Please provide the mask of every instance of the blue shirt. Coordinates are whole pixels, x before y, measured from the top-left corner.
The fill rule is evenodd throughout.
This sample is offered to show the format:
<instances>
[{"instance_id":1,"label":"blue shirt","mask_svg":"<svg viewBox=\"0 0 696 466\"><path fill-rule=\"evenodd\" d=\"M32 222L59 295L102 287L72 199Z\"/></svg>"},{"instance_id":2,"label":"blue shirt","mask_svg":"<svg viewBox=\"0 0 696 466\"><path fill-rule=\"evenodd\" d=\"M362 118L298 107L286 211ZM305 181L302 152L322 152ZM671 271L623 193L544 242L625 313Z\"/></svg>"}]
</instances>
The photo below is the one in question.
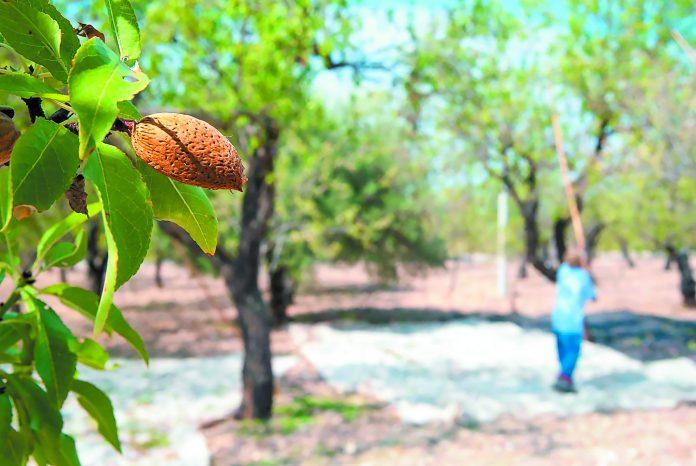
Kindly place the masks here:
<instances>
[{"instance_id":1,"label":"blue shirt","mask_svg":"<svg viewBox=\"0 0 696 466\"><path fill-rule=\"evenodd\" d=\"M590 275L586 270L563 263L557 271L556 292L556 300L551 319L552 328L554 332L570 334L582 334L584 329L584 306L586 301L596 299L596 292Z\"/></svg>"}]
</instances>

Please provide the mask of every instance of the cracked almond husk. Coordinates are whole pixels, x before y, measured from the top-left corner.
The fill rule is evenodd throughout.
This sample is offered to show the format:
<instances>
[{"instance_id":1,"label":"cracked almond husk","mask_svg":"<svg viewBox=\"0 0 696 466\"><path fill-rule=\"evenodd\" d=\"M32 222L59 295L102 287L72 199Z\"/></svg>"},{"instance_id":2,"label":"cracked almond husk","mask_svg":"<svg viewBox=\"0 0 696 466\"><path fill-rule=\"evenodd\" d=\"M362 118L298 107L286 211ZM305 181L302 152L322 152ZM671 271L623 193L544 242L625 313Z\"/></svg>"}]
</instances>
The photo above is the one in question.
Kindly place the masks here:
<instances>
[{"instance_id":1,"label":"cracked almond husk","mask_svg":"<svg viewBox=\"0 0 696 466\"><path fill-rule=\"evenodd\" d=\"M188 115L173 113L157 113L145 117L135 125L131 135L131 141L137 156L152 168L166 176L183 183L210 189L228 189L241 191L246 181L241 160L236 150L226 137L208 123Z\"/></svg>"}]
</instances>

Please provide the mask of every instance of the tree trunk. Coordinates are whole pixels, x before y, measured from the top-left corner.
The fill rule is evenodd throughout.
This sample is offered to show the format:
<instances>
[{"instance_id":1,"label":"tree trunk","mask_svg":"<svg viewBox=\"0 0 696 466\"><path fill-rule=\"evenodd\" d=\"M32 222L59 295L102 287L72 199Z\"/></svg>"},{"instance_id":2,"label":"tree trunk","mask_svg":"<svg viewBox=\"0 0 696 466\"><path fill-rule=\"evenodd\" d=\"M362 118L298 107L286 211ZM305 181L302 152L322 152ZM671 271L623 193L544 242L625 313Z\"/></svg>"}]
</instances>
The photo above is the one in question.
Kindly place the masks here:
<instances>
[{"instance_id":1,"label":"tree trunk","mask_svg":"<svg viewBox=\"0 0 696 466\"><path fill-rule=\"evenodd\" d=\"M275 187L271 179L274 161L277 151L279 132L276 122L269 118L264 118L264 139L260 147L254 151L248 165L248 179L243 201L240 238L237 257L231 271L224 276L238 310L245 351L243 369L243 390L239 416L246 419L254 418L265 419L271 416L273 400L273 376L271 362L270 335L270 316L261 295L258 284L261 244L266 234L274 206Z\"/></svg>"},{"instance_id":2,"label":"tree trunk","mask_svg":"<svg viewBox=\"0 0 696 466\"><path fill-rule=\"evenodd\" d=\"M630 269L635 267L635 263L631 257L628 245L628 243L625 238L621 237L618 240L622 256L626 262Z\"/></svg>"},{"instance_id":3,"label":"tree trunk","mask_svg":"<svg viewBox=\"0 0 696 466\"><path fill-rule=\"evenodd\" d=\"M556 249L557 261L559 263L563 262L567 250L566 235L567 228L570 224L570 218L558 218L554 223L554 242Z\"/></svg>"},{"instance_id":4,"label":"tree trunk","mask_svg":"<svg viewBox=\"0 0 696 466\"><path fill-rule=\"evenodd\" d=\"M102 292L105 276L107 261L108 257L107 252L102 250L99 246L99 237L101 224L97 220L89 223L88 232L87 253L86 258L88 269L88 278L91 290L100 296Z\"/></svg>"},{"instance_id":5,"label":"tree trunk","mask_svg":"<svg viewBox=\"0 0 696 466\"><path fill-rule=\"evenodd\" d=\"M156 286L160 289L164 287L164 285L162 275L162 267L164 259L161 255L157 254L155 264L155 280Z\"/></svg>"},{"instance_id":6,"label":"tree trunk","mask_svg":"<svg viewBox=\"0 0 696 466\"><path fill-rule=\"evenodd\" d=\"M556 272L555 268L549 266L539 255L539 248L540 238L537 220L537 214L539 203L538 199L535 197L521 202L520 209L524 222L525 248L525 260L549 280L555 281L556 277Z\"/></svg>"},{"instance_id":7,"label":"tree trunk","mask_svg":"<svg viewBox=\"0 0 696 466\"><path fill-rule=\"evenodd\" d=\"M588 263L591 263L593 259L597 244L598 244L601 233L604 229L606 225L602 222L596 224L591 227L587 234L586 243L586 250Z\"/></svg>"},{"instance_id":8,"label":"tree trunk","mask_svg":"<svg viewBox=\"0 0 696 466\"><path fill-rule=\"evenodd\" d=\"M665 263L664 270L667 271L671 269L672 262L676 262L677 255L677 251L675 246L670 243L665 244L665 249L667 253L667 258Z\"/></svg>"},{"instance_id":9,"label":"tree trunk","mask_svg":"<svg viewBox=\"0 0 696 466\"><path fill-rule=\"evenodd\" d=\"M294 284L285 266L279 266L269 272L270 286L270 304L274 325L279 326L287 323L289 319L287 313L288 306L293 303L294 291Z\"/></svg>"},{"instance_id":10,"label":"tree trunk","mask_svg":"<svg viewBox=\"0 0 696 466\"><path fill-rule=\"evenodd\" d=\"M693 277L693 273L689 263L689 256L688 251L684 249L677 254L676 261L679 268L680 278L680 290L683 298L683 302L685 306L693 308L696 307L696 283Z\"/></svg>"},{"instance_id":11,"label":"tree trunk","mask_svg":"<svg viewBox=\"0 0 696 466\"><path fill-rule=\"evenodd\" d=\"M525 279L527 276L527 264L526 257L522 259L518 268L517 274L517 278L520 279Z\"/></svg>"}]
</instances>

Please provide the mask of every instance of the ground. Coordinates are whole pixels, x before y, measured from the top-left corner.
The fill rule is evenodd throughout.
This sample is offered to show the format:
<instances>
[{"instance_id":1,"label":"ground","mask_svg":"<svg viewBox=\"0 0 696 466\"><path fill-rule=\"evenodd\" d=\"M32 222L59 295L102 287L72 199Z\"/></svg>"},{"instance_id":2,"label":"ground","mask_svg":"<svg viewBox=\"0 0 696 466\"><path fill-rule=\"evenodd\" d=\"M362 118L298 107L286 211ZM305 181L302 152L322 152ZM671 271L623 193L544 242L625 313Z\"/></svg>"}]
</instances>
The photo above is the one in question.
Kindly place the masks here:
<instances>
[{"instance_id":1,"label":"ground","mask_svg":"<svg viewBox=\"0 0 696 466\"><path fill-rule=\"evenodd\" d=\"M297 358L278 380L278 417L268 425L240 423L227 419L208 419L202 429L216 465L262 464L461 464L463 457L468 464L660 464L688 464L696 461L696 450L690 441L696 434L696 409L689 400L669 409L594 412L573 416L541 415L526 419L506 415L484 423L461 416L449 420L416 425L403 422L403 414L394 404L356 389L351 393L335 389L297 342L296 325L273 331L272 342L275 355ZM450 263L447 268L404 279L396 286L378 286L358 267L319 267L290 310L293 319L304 324L321 322L376 323L465 321L472 315L492 324L515 325L542 334L553 299L553 287L532 270L524 281L514 280L516 265L509 265L510 290L506 298L497 297L493 262L481 258ZM628 268L618 257L603 256L594 265L600 299L589 308L591 326L599 344L638 364L683 357L692 364L696 358L696 311L681 307L676 270L664 271L662 258L638 258L636 268ZM241 343L234 322L236 315L220 279L190 276L188 272L167 263L164 269L165 290L155 287L153 268L147 265L117 294L116 301L136 329L142 334L153 357L207 357L240 353ZM76 333L89 334L89 324L69 311L60 310ZM132 357L132 352L119 340L103 340L117 355ZM83 273L77 269L68 275L72 284L83 282Z\"/></svg>"}]
</instances>

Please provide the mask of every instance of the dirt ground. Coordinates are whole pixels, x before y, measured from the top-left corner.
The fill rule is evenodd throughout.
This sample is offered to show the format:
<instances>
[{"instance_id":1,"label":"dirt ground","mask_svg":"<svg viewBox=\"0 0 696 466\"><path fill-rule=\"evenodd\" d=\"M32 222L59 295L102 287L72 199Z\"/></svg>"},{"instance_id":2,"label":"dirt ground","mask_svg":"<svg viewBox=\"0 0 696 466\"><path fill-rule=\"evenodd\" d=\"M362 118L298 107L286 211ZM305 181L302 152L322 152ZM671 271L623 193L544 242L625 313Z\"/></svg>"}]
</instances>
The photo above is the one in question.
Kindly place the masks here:
<instances>
[{"instance_id":1,"label":"dirt ground","mask_svg":"<svg viewBox=\"0 0 696 466\"><path fill-rule=\"evenodd\" d=\"M507 464L535 465L568 464L634 464L677 465L696 464L696 407L687 405L671 410L594 414L565 419L537 419L530 424L507 419L488 425L433 425L417 427L402 424L391 409L372 400L350 399L360 413L350 420L330 409L303 413L303 421L289 430L272 423L259 427L227 420L205 429L216 465L251 464L374 464L392 465ZM446 269L433 270L416 277L404 277L397 286L382 286L370 280L361 267L337 267L319 266L290 310L291 317L310 322L313 316L333 317L342 311L360 309L398 314L415 310L425 315L456 313L502 316L530 322L548 315L553 301L553 286L531 269L526 280L515 279L518 264L509 264L509 294L505 297L497 297L494 264L490 259L451 262ZM153 266L147 265L115 297L130 323L142 334L152 356L190 357L241 351L238 329L232 324L236 316L221 279L191 276L187 271L168 263L163 270L165 289L155 287ZM696 336L691 325L696 321L696 310L683 309L678 291L678 272L663 270L663 258L638 258L636 268L629 268L617 257L608 256L597 259L592 267L598 283L599 300L588 308L592 320L616 314L665 318L673 332L686 328L678 337L681 345L673 355L696 357ZM278 406L288 405L306 395L341 399L306 365L278 381ZM272 342L274 354L296 352L286 329L273 331ZM60 311L77 334L91 334L90 324L70 311ZM102 340L116 354L131 356L131 350L118 339ZM84 271L72 270L67 277L71 283L84 285ZM653 346L642 349L649 360ZM664 333L665 340L672 341L671 333Z\"/></svg>"},{"instance_id":2,"label":"dirt ground","mask_svg":"<svg viewBox=\"0 0 696 466\"><path fill-rule=\"evenodd\" d=\"M508 267L508 296L498 297L496 289L496 274L494 262L483 258L478 260L450 262L446 268L426 271L420 276L405 276L395 286L383 286L370 279L362 267L318 266L289 310L290 317L312 321L311 314L345 310L366 309L397 311L454 312L460 314L518 315L530 318L548 316L553 303L554 286L531 269L524 280L516 280L517 262ZM177 357L222 354L242 349L238 331L232 323L236 318L236 310L232 306L221 278L190 275L188 271L170 263L163 266L164 289L156 288L153 265L145 264L134 278L116 293L115 301L130 322L142 335L152 356L172 356ZM696 310L682 307L678 286L679 278L677 270L665 271L662 257L636 259L636 267L631 269L616 256L599 257L593 264L593 272L597 280L599 300L588 305L588 315L603 315L608 312L627 311L633 314L696 322ZM294 349L286 330L280 329L272 332L273 353L292 353ZM90 324L72 311L62 311L69 324L79 334L89 334ZM118 339L104 341L115 354L134 355L128 346ZM76 269L67 274L72 284L86 286L84 270ZM39 283L53 283L57 277L45 276Z\"/></svg>"}]
</instances>

